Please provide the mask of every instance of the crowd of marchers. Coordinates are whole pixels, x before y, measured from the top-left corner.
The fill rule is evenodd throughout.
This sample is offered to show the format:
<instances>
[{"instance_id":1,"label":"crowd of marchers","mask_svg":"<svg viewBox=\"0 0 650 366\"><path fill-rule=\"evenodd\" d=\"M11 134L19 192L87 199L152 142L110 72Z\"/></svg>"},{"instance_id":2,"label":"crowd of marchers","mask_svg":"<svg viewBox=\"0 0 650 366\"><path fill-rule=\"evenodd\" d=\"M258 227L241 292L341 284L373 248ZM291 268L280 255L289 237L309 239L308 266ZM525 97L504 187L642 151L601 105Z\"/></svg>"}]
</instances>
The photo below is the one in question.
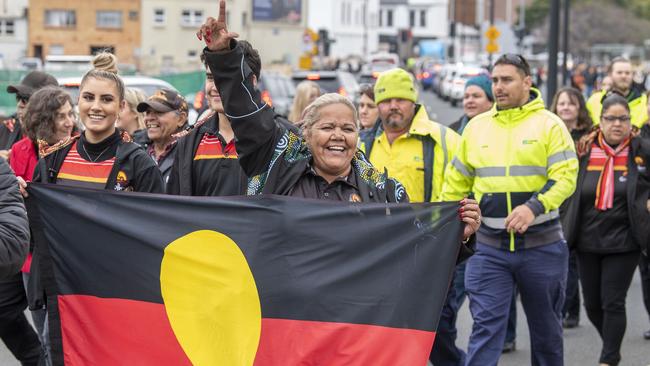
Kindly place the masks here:
<instances>
[{"instance_id":1,"label":"crowd of marchers","mask_svg":"<svg viewBox=\"0 0 650 366\"><path fill-rule=\"evenodd\" d=\"M51 75L37 71L28 74L20 84L9 86L7 92L16 94L17 114L0 126L0 338L23 365L50 364L46 299L40 279L40 253L29 246L29 229L23 200L29 200L28 182L42 182L84 188L194 196L219 196L273 194L304 198L363 203L459 201L459 219L464 223L463 247L474 254L456 267L429 360L435 365L497 365L502 352L515 350L516 297L520 298L527 316L533 365L564 365L563 331L579 324L581 284L585 313L603 341L598 363L617 366L626 325L625 301L636 267L641 270L645 304L650 314L650 266L647 256L650 222L648 197L650 178L647 166L650 156L647 96L632 84L632 64L625 58L614 58L607 72L612 84L585 99L584 91L570 87L559 90L547 110L528 63L521 55L504 54L491 67L490 74L468 80L463 99L464 115L448 128L432 120L418 98L418 88L411 73L399 68L383 72L373 85L361 86L358 106L339 94L321 94L317 84L306 82L300 84L289 119L276 114L262 99L257 88L262 63L255 47L228 30L222 13L218 19L209 18L196 35L207 44L201 57L206 69L205 93L211 110L190 127L187 102L175 90L161 89L149 97L126 87L118 74L116 57L105 52L94 57L94 68L82 77L78 102L72 100ZM467 296L473 324L467 351L456 347L456 314ZM36 331L22 313L28 304Z\"/></svg>"}]
</instances>

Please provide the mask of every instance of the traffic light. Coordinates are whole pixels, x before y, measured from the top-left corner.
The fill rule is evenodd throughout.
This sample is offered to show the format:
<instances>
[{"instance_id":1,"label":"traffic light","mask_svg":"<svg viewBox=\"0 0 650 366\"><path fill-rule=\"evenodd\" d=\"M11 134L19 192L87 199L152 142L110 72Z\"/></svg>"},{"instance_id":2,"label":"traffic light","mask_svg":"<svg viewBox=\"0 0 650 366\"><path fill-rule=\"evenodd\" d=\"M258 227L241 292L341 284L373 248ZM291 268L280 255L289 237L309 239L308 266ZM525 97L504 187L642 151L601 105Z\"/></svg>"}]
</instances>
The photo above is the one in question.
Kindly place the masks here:
<instances>
[{"instance_id":1,"label":"traffic light","mask_svg":"<svg viewBox=\"0 0 650 366\"><path fill-rule=\"evenodd\" d=\"M319 39L318 42L322 45L323 55L325 56L329 56L330 54L330 46L331 44L337 42L333 39L329 39L329 33L327 29L319 29L318 32Z\"/></svg>"},{"instance_id":2,"label":"traffic light","mask_svg":"<svg viewBox=\"0 0 650 366\"><path fill-rule=\"evenodd\" d=\"M401 29L399 32L399 36L402 43L406 43L410 41L412 38L412 33L410 29Z\"/></svg>"}]
</instances>

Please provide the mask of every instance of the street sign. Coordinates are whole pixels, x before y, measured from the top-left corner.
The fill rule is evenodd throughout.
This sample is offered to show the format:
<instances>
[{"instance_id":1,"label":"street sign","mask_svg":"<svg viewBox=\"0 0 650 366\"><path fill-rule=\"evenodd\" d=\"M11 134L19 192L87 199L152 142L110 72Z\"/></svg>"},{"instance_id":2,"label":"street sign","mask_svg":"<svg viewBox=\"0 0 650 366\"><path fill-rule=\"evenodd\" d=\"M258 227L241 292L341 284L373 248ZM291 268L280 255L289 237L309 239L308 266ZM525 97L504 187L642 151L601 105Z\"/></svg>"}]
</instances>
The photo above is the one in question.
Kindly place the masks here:
<instances>
[{"instance_id":1,"label":"street sign","mask_svg":"<svg viewBox=\"0 0 650 366\"><path fill-rule=\"evenodd\" d=\"M497 43L493 41L490 41L490 42L486 44L486 52L490 53L491 54L497 53L499 49L499 47Z\"/></svg>"},{"instance_id":2,"label":"street sign","mask_svg":"<svg viewBox=\"0 0 650 366\"><path fill-rule=\"evenodd\" d=\"M486 38L491 41L495 40L500 36L500 32L498 30L495 26L490 26L485 33Z\"/></svg>"}]
</instances>

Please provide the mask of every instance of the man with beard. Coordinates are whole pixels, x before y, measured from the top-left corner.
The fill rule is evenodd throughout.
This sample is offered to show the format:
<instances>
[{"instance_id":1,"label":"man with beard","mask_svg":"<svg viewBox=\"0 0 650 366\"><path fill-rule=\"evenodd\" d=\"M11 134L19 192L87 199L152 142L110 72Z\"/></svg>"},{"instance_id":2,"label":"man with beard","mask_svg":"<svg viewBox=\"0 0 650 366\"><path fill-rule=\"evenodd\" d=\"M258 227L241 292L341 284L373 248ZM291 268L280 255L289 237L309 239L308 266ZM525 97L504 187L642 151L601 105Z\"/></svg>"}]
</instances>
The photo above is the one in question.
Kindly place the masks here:
<instances>
[{"instance_id":1,"label":"man with beard","mask_svg":"<svg viewBox=\"0 0 650 366\"><path fill-rule=\"evenodd\" d=\"M529 64L521 55L505 54L496 61L491 73L492 89L497 107L473 118L464 130L458 150L446 173L442 197L446 201L462 198L471 193L477 198L483 215L482 225L476 233L476 253L466 262L465 283L473 323L465 366L497 365L502 352L514 286L518 288L530 331L532 365L563 365L563 347L561 310L564 300L568 264L568 250L559 219L559 206L575 191L578 168L578 163L573 141L563 121L545 108L540 91L532 87L532 78Z\"/></svg>"},{"instance_id":2,"label":"man with beard","mask_svg":"<svg viewBox=\"0 0 650 366\"><path fill-rule=\"evenodd\" d=\"M615 57L609 65L607 76L611 77L612 85L610 90L618 93L627 99L631 114L631 122L634 127L641 128L648 119L647 107L648 99L641 88L633 83L633 73L631 61L623 57ZM587 105L592 121L597 125L599 122L602 109L602 102L608 90L601 90L593 94L588 100Z\"/></svg>"},{"instance_id":3,"label":"man with beard","mask_svg":"<svg viewBox=\"0 0 650 366\"><path fill-rule=\"evenodd\" d=\"M374 126L361 134L362 147L373 165L380 171L385 169L390 177L394 177L405 186L411 202L430 202L439 201L446 166L452 159L460 138L456 132L429 119L425 107L417 103L417 93L411 75L403 69L394 69L381 74L374 87L375 101L379 111L379 121ZM438 327L434 349L429 358L436 365L463 365L465 354L455 346L456 331L451 321L441 321ZM452 287L448 296L456 297Z\"/></svg>"},{"instance_id":4,"label":"man with beard","mask_svg":"<svg viewBox=\"0 0 650 366\"><path fill-rule=\"evenodd\" d=\"M361 136L362 147L373 165L380 171L386 169L389 175L402 183L407 190L411 202L432 202L439 201L445 168L452 159L460 138L454 131L429 119L425 107L417 103L417 92L412 77L407 71L398 68L381 73L374 87L375 101L379 110L379 121Z\"/></svg>"}]
</instances>

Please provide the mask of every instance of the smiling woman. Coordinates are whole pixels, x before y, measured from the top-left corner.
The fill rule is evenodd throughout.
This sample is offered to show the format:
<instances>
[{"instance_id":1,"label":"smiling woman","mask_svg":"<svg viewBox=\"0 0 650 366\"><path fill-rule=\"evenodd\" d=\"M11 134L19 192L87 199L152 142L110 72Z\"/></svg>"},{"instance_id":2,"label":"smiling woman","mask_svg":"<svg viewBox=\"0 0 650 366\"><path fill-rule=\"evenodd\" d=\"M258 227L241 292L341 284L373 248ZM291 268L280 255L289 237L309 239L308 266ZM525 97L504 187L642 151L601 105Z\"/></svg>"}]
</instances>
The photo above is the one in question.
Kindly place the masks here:
<instances>
[{"instance_id":1,"label":"smiling woman","mask_svg":"<svg viewBox=\"0 0 650 366\"><path fill-rule=\"evenodd\" d=\"M162 193L163 189L161 176L155 164L139 146L132 142L129 135L124 131L116 129L115 125L120 113L125 107L125 99L124 84L119 76L115 73L117 60L113 54L101 53L93 59L94 69L85 74L80 84L79 109L79 118L86 128L82 134L74 138L62 141L41 151L41 159L35 173L34 181L38 181L100 189L107 189Z\"/></svg>"}]
</instances>

